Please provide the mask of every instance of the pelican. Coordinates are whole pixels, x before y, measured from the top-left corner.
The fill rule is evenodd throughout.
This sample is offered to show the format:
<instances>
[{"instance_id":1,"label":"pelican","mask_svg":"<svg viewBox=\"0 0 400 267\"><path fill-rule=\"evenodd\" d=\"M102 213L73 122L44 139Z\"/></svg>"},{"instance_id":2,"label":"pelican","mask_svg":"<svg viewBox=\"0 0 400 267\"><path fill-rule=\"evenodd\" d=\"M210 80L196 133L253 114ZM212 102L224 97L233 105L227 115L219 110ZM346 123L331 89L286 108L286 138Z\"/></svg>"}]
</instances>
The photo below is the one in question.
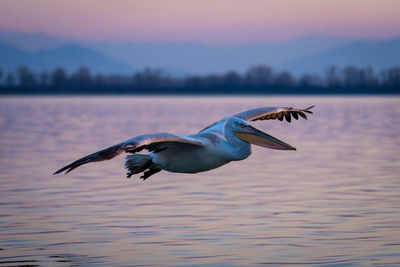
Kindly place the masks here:
<instances>
[{"instance_id":1,"label":"pelican","mask_svg":"<svg viewBox=\"0 0 400 267\"><path fill-rule=\"evenodd\" d=\"M195 134L183 136L167 133L157 133L141 135L117 144L79 159L60 169L53 174L58 174L65 171L65 174L84 164L112 159L124 152L129 153L126 157L125 166L128 172L127 177L144 172L140 178L144 180L162 170L178 173L197 173L214 169L233 161L245 160L251 153L251 144L272 149L283 150L296 150L296 148L270 135L255 128L247 122L252 121L277 119L281 121L285 119L291 123L291 116L296 120L300 117L307 119L306 113L312 114L312 106L305 109L296 109L289 107L263 107L250 110L226 117L214 123ZM148 150L149 154L136 154L144 149Z\"/></svg>"}]
</instances>

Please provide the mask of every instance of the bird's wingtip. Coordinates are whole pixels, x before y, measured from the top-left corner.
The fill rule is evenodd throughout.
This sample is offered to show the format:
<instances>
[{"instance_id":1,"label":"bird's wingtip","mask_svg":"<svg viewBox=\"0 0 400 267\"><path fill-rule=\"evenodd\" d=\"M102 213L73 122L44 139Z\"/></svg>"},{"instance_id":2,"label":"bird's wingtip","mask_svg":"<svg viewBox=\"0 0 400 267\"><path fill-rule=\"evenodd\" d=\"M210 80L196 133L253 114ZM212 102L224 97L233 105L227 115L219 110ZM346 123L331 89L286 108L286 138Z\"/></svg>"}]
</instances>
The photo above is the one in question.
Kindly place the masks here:
<instances>
[{"instance_id":1,"label":"bird's wingtip","mask_svg":"<svg viewBox=\"0 0 400 267\"><path fill-rule=\"evenodd\" d=\"M304 110L309 110L315 107L315 105L313 105L309 107Z\"/></svg>"},{"instance_id":2,"label":"bird's wingtip","mask_svg":"<svg viewBox=\"0 0 400 267\"><path fill-rule=\"evenodd\" d=\"M60 170L59 170L55 172L51 175L55 175L60 173L62 171Z\"/></svg>"},{"instance_id":3,"label":"bird's wingtip","mask_svg":"<svg viewBox=\"0 0 400 267\"><path fill-rule=\"evenodd\" d=\"M68 169L69 169L70 166L68 165L60 169L53 173L53 175L59 174L64 171ZM65 172L68 173L68 172L69 171Z\"/></svg>"}]
</instances>

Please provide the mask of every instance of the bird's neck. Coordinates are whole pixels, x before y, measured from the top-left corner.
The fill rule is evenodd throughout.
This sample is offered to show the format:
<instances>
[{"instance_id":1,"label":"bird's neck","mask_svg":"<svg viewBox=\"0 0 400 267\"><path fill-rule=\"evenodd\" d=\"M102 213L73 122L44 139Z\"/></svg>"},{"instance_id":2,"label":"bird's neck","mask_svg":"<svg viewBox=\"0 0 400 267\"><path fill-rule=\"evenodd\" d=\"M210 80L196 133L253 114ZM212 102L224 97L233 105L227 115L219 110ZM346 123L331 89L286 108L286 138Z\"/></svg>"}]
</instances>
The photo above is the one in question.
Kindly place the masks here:
<instances>
[{"instance_id":1,"label":"bird's neck","mask_svg":"<svg viewBox=\"0 0 400 267\"><path fill-rule=\"evenodd\" d=\"M241 160L247 158L251 153L251 145L248 143L240 139L235 135L234 134L232 130L228 128L224 128L224 136L228 142L232 147L234 151L234 159L231 160Z\"/></svg>"}]
</instances>

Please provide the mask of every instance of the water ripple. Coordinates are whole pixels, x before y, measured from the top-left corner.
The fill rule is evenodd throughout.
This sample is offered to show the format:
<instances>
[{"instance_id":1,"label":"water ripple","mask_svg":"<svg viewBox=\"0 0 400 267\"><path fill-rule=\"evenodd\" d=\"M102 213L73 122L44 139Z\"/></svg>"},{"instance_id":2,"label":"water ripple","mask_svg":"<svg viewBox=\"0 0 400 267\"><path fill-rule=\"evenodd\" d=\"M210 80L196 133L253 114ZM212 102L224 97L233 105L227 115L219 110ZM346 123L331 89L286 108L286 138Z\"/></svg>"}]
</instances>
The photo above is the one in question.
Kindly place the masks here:
<instances>
[{"instance_id":1,"label":"water ripple","mask_svg":"<svg viewBox=\"0 0 400 267\"><path fill-rule=\"evenodd\" d=\"M396 97L354 97L350 98L294 97L90 97L41 98L7 97L0 99L0 172L2 185L0 191L0 266L240 266L258 265L365 266L370 265L393 266L400 265L400 152L400 99ZM59 167L79 157L137 135L153 132L193 133L226 115L259 106L285 106L306 107L316 103L315 114L309 120L284 123L278 121L254 122L255 126L296 146L299 151L291 153L254 147L252 156L244 161L231 163L213 171L191 175L162 172L145 181L124 178L123 157L102 163L85 165L68 175L50 175Z\"/></svg>"}]
</instances>

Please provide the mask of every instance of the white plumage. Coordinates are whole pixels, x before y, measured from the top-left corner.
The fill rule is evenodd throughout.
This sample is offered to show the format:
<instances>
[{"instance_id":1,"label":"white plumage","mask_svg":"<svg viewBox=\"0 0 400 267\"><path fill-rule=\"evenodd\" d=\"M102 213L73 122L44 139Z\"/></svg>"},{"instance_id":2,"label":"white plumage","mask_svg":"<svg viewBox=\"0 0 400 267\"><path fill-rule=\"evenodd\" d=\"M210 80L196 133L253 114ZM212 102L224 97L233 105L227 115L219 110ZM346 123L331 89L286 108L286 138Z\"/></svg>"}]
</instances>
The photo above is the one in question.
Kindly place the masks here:
<instances>
[{"instance_id":1,"label":"white plumage","mask_svg":"<svg viewBox=\"0 0 400 267\"><path fill-rule=\"evenodd\" d=\"M279 150L295 150L297 149L249 125L248 121L276 119L281 120L286 119L289 123L292 117L296 119L300 116L307 120L305 113L311 113L312 106L306 109L268 107L253 109L227 117L209 126L198 133L187 136L182 136L166 133L149 134L138 136L82 158L58 170L54 174L63 172L67 173L84 164L111 159L124 152L129 153L125 165L128 171L128 177L134 174L145 172L140 178L145 179L162 170L181 173L196 173L211 170L230 162L246 159L251 153L251 144ZM143 149L149 150L149 154L136 154Z\"/></svg>"}]
</instances>

